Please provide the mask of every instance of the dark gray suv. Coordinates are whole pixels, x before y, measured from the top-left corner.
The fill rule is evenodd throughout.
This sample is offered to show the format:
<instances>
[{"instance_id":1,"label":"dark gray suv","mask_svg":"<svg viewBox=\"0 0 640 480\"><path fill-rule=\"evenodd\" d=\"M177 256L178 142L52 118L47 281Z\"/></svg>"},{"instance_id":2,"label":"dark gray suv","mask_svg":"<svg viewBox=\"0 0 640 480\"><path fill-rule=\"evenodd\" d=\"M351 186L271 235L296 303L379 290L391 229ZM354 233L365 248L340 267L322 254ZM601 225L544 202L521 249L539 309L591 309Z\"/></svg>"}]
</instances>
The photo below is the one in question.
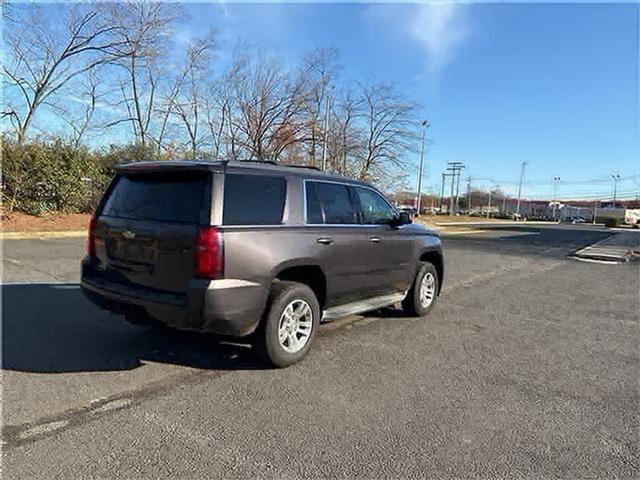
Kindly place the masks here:
<instances>
[{"instance_id":1,"label":"dark gray suv","mask_svg":"<svg viewBox=\"0 0 640 480\"><path fill-rule=\"evenodd\" d=\"M320 322L400 303L409 315L424 316L433 306L443 282L443 260L440 239L435 232L412 223L408 214L397 212L380 192L365 183L308 168L288 167L252 162L166 162L123 163L99 204L89 227L86 256L82 261L82 288L87 297L101 307L123 315L134 324L163 324L174 328L251 338L254 345L272 365L287 366L306 355Z\"/></svg>"}]
</instances>

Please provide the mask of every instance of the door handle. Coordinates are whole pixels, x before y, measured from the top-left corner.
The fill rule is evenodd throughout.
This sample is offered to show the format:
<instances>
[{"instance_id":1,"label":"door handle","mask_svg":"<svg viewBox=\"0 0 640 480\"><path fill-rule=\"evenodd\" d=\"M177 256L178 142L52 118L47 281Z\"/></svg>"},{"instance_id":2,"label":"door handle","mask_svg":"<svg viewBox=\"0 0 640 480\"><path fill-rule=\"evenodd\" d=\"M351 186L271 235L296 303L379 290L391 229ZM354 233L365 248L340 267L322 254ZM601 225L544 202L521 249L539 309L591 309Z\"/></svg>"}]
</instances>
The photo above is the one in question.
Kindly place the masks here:
<instances>
[{"instance_id":1,"label":"door handle","mask_svg":"<svg viewBox=\"0 0 640 480\"><path fill-rule=\"evenodd\" d=\"M370 237L370 241L374 243L380 243L380 237L375 236L371 236L373 237Z\"/></svg>"},{"instance_id":2,"label":"door handle","mask_svg":"<svg viewBox=\"0 0 640 480\"><path fill-rule=\"evenodd\" d=\"M333 243L333 239L329 237L322 237L317 239L317 243L328 245Z\"/></svg>"}]
</instances>

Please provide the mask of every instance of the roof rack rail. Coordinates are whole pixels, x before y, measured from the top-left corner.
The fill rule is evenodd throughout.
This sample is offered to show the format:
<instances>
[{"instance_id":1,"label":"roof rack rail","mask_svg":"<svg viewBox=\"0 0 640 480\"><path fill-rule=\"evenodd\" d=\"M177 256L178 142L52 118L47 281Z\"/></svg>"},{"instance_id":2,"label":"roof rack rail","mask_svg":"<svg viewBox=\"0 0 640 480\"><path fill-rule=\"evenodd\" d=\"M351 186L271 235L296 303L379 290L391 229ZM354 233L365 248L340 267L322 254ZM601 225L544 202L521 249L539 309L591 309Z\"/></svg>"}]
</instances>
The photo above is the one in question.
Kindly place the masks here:
<instances>
[{"instance_id":1,"label":"roof rack rail","mask_svg":"<svg viewBox=\"0 0 640 480\"><path fill-rule=\"evenodd\" d=\"M235 162L240 163L254 163L265 164L278 165L278 163L272 160L256 160L250 159L252 160L234 160ZM225 161L228 163L229 161L230 160Z\"/></svg>"},{"instance_id":2,"label":"roof rack rail","mask_svg":"<svg viewBox=\"0 0 640 480\"><path fill-rule=\"evenodd\" d=\"M278 164L285 167L300 168L311 169L319 171L324 171L318 167L309 165L304 165L286 164Z\"/></svg>"},{"instance_id":3,"label":"roof rack rail","mask_svg":"<svg viewBox=\"0 0 640 480\"><path fill-rule=\"evenodd\" d=\"M233 162L238 163L248 163L267 164L271 165L284 167L299 168L310 169L318 171L324 171L320 168L315 166L309 165L287 164L279 163L272 160L260 160L252 159L250 160L233 160ZM231 160L223 160L223 163L229 163Z\"/></svg>"}]
</instances>

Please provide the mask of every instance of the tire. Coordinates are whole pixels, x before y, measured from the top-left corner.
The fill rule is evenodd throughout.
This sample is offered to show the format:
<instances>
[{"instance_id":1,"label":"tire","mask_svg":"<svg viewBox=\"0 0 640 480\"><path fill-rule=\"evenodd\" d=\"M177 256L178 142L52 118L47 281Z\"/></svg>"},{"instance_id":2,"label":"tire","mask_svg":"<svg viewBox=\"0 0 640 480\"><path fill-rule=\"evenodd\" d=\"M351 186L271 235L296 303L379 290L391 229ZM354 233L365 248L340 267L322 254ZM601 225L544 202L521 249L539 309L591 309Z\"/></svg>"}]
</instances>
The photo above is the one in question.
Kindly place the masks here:
<instances>
[{"instance_id":1,"label":"tire","mask_svg":"<svg viewBox=\"0 0 640 480\"><path fill-rule=\"evenodd\" d=\"M320 307L316 296L309 287L301 283L285 281L278 281L273 283L264 317L258 329L254 335L254 347L260 356L270 365L281 368L291 365L299 361L308 353L315 335L320 318Z\"/></svg>"},{"instance_id":2,"label":"tire","mask_svg":"<svg viewBox=\"0 0 640 480\"><path fill-rule=\"evenodd\" d=\"M423 262L414 280L413 284L402 303L403 311L410 316L424 316L428 314L436 303L439 289L439 279L437 271L434 265L429 262ZM430 292L430 296L426 292L424 298L429 301L423 301L422 290L428 288ZM426 277L432 281L427 280L423 281Z\"/></svg>"}]
</instances>

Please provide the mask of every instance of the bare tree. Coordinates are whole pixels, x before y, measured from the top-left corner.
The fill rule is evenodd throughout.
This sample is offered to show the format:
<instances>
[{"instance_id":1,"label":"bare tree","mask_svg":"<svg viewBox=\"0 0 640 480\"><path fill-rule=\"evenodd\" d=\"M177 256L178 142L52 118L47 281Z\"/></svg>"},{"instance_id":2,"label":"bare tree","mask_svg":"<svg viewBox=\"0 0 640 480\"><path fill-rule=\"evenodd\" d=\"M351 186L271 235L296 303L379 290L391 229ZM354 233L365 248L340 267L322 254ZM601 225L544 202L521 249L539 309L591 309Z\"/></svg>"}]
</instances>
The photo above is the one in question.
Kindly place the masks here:
<instances>
[{"instance_id":1,"label":"bare tree","mask_svg":"<svg viewBox=\"0 0 640 480\"><path fill-rule=\"evenodd\" d=\"M231 120L233 113L233 92L230 79L230 75L225 75L224 77L211 84L203 104L205 111L205 120L209 133L209 141L212 157L217 158L223 157L230 158L235 158L235 148L238 130L233 128L233 123Z\"/></svg>"},{"instance_id":2,"label":"bare tree","mask_svg":"<svg viewBox=\"0 0 640 480\"><path fill-rule=\"evenodd\" d=\"M257 55L258 59L245 55L239 59L238 73L235 83L235 99L237 111L232 120L242 134L242 140L248 159L269 159L277 161L287 147L300 141L301 123L298 117L303 107L304 77L298 75L292 81L275 58Z\"/></svg>"},{"instance_id":3,"label":"bare tree","mask_svg":"<svg viewBox=\"0 0 640 480\"><path fill-rule=\"evenodd\" d=\"M71 131L72 141L74 149L78 150L84 137L92 127L92 124L101 99L107 94L99 91L99 83L98 76L93 72L89 72L88 76L85 81L78 84L77 93L68 98L73 102L80 103L80 107L74 108L62 103L54 105L54 110Z\"/></svg>"},{"instance_id":4,"label":"bare tree","mask_svg":"<svg viewBox=\"0 0 640 480\"><path fill-rule=\"evenodd\" d=\"M212 32L206 37L190 44L187 48L185 64L176 81L177 93L173 99L173 112L179 119L187 135L190 155L193 159L198 158L198 149L204 141L199 132L199 128L202 121L201 114L201 106L204 102L204 93L207 88L207 75L215 43Z\"/></svg>"},{"instance_id":5,"label":"bare tree","mask_svg":"<svg viewBox=\"0 0 640 480\"><path fill-rule=\"evenodd\" d=\"M11 15L5 16L6 24L5 29L6 57L2 67L7 101L1 117L9 120L15 132L18 143L23 143L37 112L43 107L56 105L55 95L73 80L103 64L117 56L122 43L114 34L118 27L110 23L105 17L103 4L74 3L58 6L64 19L60 24L53 23L41 5L13 6Z\"/></svg>"},{"instance_id":6,"label":"bare tree","mask_svg":"<svg viewBox=\"0 0 640 480\"><path fill-rule=\"evenodd\" d=\"M213 158L224 158L230 160L238 160L241 156L245 144L239 120L238 91L239 85L244 83L247 57L246 52L237 49L233 57L233 62L225 73L220 77L208 83L208 87L203 104L205 121L208 132L208 144Z\"/></svg>"},{"instance_id":7,"label":"bare tree","mask_svg":"<svg viewBox=\"0 0 640 480\"><path fill-rule=\"evenodd\" d=\"M374 176L381 177L385 170L402 168L406 166L406 154L415 149L418 138L417 129L417 123L415 118L416 104L402 99L398 93L390 85L384 84L370 85L372 84L360 85L362 101L365 140L364 141L364 156L360 159L357 176L362 179L370 179Z\"/></svg>"},{"instance_id":8,"label":"bare tree","mask_svg":"<svg viewBox=\"0 0 640 480\"><path fill-rule=\"evenodd\" d=\"M362 99L357 97L352 91L348 90L343 92L341 97L335 101L333 134L331 143L332 161L333 169L345 175L350 174L349 163L349 159L359 156L362 150L363 140L361 131L358 127L358 122L362 117Z\"/></svg>"},{"instance_id":9,"label":"bare tree","mask_svg":"<svg viewBox=\"0 0 640 480\"><path fill-rule=\"evenodd\" d=\"M230 68L213 81L210 67L214 50L212 35L194 42L176 54L172 40L172 29L184 15L181 5L149 0L124 0L110 3L74 3L61 6L64 22L50 21L50 10L40 5L17 5L3 11L5 21L6 55L2 68L6 95L3 117L13 128L19 143L33 127L34 116L43 107L57 114L78 148L89 132L100 120L106 128L118 127L130 129L140 156L186 156L198 158L208 151L216 158L268 160L318 164L321 151L327 152L329 168L347 175L372 180L379 178L391 179L407 165L410 153L417 145L419 129L415 121L416 104L406 100L391 85L367 83L354 90L341 90L337 80L340 69L338 51L332 48L319 48L309 53L298 68L286 69L272 56L246 48L237 50ZM183 65L178 59L184 54Z\"/></svg>"},{"instance_id":10,"label":"bare tree","mask_svg":"<svg viewBox=\"0 0 640 480\"><path fill-rule=\"evenodd\" d=\"M184 79L182 75L178 75L168 91L162 95L161 101L157 108L158 119L159 121L157 133L154 139L157 157L169 148L165 143L165 140L171 125L170 122L172 116L174 112L174 106L178 95L181 89Z\"/></svg>"},{"instance_id":11,"label":"bare tree","mask_svg":"<svg viewBox=\"0 0 640 480\"><path fill-rule=\"evenodd\" d=\"M106 127L112 127L122 123L130 123L135 139L143 149L147 147L152 139L152 126L160 82L163 77L162 63L166 58L167 45L169 41L172 27L183 15L180 7L172 4L142 0L128 0L130 1L108 4L110 22L118 27L115 34L120 46L117 57L112 63L121 69L122 74L118 80L122 98L116 105L125 109L126 113L123 117L108 123Z\"/></svg>"},{"instance_id":12,"label":"bare tree","mask_svg":"<svg viewBox=\"0 0 640 480\"><path fill-rule=\"evenodd\" d=\"M334 48L317 48L311 52L304 58L301 73L307 80L308 89L305 93L305 141L308 147L308 154L310 163L315 166L318 152L324 137L324 120L329 108L331 84L340 70L338 51Z\"/></svg>"}]
</instances>

